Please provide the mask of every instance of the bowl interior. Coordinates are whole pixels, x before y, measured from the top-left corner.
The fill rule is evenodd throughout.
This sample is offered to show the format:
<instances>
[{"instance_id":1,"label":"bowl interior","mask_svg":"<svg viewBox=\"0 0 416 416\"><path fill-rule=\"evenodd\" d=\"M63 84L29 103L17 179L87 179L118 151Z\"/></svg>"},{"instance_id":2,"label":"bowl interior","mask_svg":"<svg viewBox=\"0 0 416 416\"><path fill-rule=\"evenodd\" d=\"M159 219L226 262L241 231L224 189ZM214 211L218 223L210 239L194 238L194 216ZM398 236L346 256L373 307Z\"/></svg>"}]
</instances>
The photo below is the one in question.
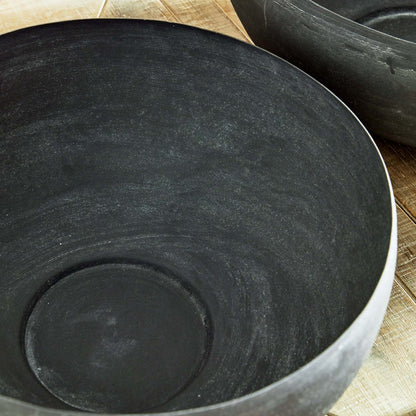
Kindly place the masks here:
<instances>
[{"instance_id":1,"label":"bowl interior","mask_svg":"<svg viewBox=\"0 0 416 416\"><path fill-rule=\"evenodd\" d=\"M361 1L355 0L315 0L315 2L343 16L369 27L405 40L416 42L416 0L365 0Z\"/></svg>"},{"instance_id":2,"label":"bowl interior","mask_svg":"<svg viewBox=\"0 0 416 416\"><path fill-rule=\"evenodd\" d=\"M163 23L136 21L65 22L16 32L0 38L0 69L4 110L0 115L0 209L0 393L46 407L104 412L135 412L186 409L217 403L253 392L290 374L319 354L344 332L368 302L385 264L391 233L391 201L385 171L377 150L360 123L341 102L305 74L272 55L233 39L196 29Z\"/></svg>"}]
</instances>

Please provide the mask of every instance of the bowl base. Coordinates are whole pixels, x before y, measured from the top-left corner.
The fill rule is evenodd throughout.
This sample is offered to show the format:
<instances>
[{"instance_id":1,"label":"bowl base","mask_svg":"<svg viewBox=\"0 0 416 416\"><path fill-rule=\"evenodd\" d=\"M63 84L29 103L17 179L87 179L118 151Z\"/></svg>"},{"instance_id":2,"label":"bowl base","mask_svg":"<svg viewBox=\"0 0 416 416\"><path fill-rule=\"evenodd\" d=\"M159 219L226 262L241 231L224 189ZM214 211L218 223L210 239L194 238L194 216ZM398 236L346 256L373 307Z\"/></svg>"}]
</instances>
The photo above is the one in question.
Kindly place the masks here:
<instances>
[{"instance_id":1,"label":"bowl base","mask_svg":"<svg viewBox=\"0 0 416 416\"><path fill-rule=\"evenodd\" d=\"M25 333L25 352L30 368L42 385L51 393L63 402L77 409L100 412L140 412L163 405L185 389L201 370L208 353L210 342L205 308L188 287L183 285L177 278L155 267L141 264L109 263L86 267L70 273L46 290L37 301L27 321Z\"/></svg>"}]
</instances>

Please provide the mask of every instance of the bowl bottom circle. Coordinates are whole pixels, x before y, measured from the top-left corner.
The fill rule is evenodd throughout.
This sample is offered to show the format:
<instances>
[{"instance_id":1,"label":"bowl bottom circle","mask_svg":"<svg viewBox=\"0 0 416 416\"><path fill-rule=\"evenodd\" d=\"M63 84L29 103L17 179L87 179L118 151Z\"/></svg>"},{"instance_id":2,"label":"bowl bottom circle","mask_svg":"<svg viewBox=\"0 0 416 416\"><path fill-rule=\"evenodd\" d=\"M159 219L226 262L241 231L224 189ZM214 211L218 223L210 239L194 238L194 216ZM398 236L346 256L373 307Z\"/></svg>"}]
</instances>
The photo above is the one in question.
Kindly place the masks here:
<instances>
[{"instance_id":1,"label":"bowl bottom circle","mask_svg":"<svg viewBox=\"0 0 416 416\"><path fill-rule=\"evenodd\" d=\"M150 265L121 263L90 266L69 274L48 288L37 300L26 322L24 346L27 360L32 371L40 383L57 398L76 409L99 412L141 412L164 404L184 390L195 378L203 367L209 351L209 332L206 309L190 288L174 276Z\"/></svg>"}]
</instances>

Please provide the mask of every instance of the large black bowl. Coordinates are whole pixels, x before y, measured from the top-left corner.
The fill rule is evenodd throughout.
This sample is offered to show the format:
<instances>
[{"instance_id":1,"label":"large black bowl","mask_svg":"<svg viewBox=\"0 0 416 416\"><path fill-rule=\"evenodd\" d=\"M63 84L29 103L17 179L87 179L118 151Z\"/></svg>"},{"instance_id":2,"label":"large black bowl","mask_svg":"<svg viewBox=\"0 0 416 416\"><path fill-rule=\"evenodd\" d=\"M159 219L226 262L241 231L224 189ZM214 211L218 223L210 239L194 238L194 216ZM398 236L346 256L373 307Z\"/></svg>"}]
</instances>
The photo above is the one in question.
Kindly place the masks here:
<instances>
[{"instance_id":1,"label":"large black bowl","mask_svg":"<svg viewBox=\"0 0 416 416\"><path fill-rule=\"evenodd\" d=\"M350 106L363 122L370 132L382 137L416 146L416 0L231 0L245 27L255 43L273 52L295 64L325 84Z\"/></svg>"},{"instance_id":2,"label":"large black bowl","mask_svg":"<svg viewBox=\"0 0 416 416\"><path fill-rule=\"evenodd\" d=\"M60 23L14 32L0 38L1 115L0 166L1 187L0 202L0 415L69 415L69 410L121 413L178 411L177 415L303 415L324 413L350 383L376 336L390 293L395 261L396 227L391 189L383 162L370 136L352 113L329 91L289 64L257 48L223 36L188 27L164 23L110 20Z\"/></svg>"}]
</instances>

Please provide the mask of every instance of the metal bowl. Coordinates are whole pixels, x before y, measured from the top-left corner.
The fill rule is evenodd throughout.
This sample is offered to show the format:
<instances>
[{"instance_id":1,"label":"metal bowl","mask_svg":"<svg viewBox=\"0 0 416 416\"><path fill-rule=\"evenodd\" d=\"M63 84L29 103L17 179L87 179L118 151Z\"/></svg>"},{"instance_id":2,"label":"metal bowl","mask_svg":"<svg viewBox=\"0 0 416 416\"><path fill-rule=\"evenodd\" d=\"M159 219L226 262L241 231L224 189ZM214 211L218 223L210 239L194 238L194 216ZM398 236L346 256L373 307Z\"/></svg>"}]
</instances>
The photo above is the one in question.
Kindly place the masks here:
<instances>
[{"instance_id":1,"label":"metal bowl","mask_svg":"<svg viewBox=\"0 0 416 416\"><path fill-rule=\"evenodd\" d=\"M416 0L320 0L316 1L304 0L231 0L242 22L255 43L271 51L295 64L325 84L349 105L372 133L381 137L416 146Z\"/></svg>"},{"instance_id":2,"label":"metal bowl","mask_svg":"<svg viewBox=\"0 0 416 416\"><path fill-rule=\"evenodd\" d=\"M286 62L255 47L218 34L174 24L126 20L90 21L53 24L15 32L0 37L0 72L2 91L0 158L1 192L0 245L0 415L73 416L71 411L109 413L172 412L176 415L313 415L325 412L349 384L376 337L388 300L394 272L396 248L396 222L392 192L385 166L370 136L350 110L316 81Z\"/></svg>"}]
</instances>

